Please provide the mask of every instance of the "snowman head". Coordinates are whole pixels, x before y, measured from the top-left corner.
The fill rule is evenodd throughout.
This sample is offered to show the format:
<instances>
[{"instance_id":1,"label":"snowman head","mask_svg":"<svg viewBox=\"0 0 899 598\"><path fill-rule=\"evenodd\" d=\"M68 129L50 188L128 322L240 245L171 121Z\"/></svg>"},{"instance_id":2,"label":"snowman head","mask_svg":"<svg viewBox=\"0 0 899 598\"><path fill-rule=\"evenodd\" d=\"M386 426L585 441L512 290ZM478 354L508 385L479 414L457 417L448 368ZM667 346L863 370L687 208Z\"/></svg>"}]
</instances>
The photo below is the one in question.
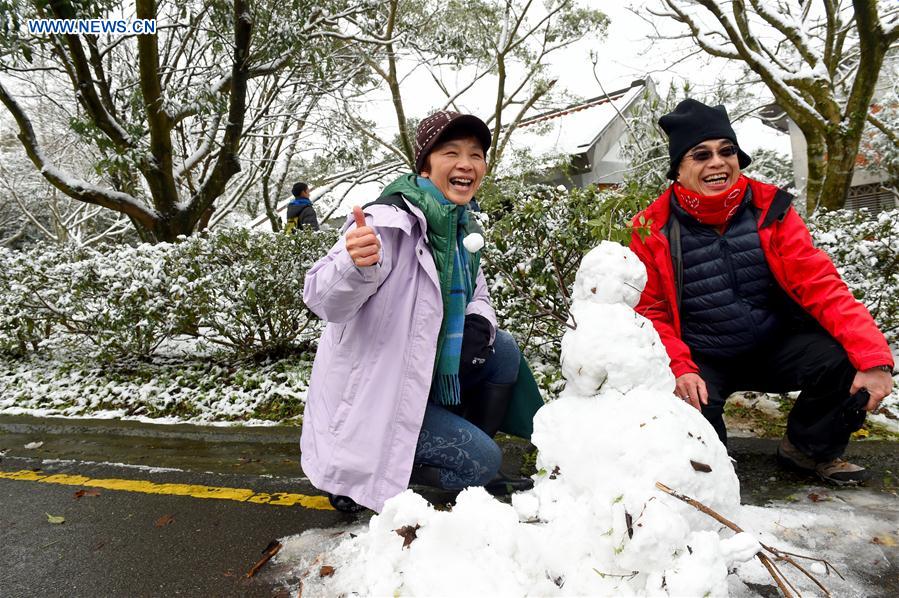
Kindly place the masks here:
<instances>
[{"instance_id":1,"label":"snowman head","mask_svg":"<svg viewBox=\"0 0 899 598\"><path fill-rule=\"evenodd\" d=\"M633 308L638 303L647 279L645 267L638 257L626 247L610 241L602 241L600 245L588 252L582 261L576 276L573 292L573 301L584 301L603 304L623 303Z\"/></svg>"}]
</instances>

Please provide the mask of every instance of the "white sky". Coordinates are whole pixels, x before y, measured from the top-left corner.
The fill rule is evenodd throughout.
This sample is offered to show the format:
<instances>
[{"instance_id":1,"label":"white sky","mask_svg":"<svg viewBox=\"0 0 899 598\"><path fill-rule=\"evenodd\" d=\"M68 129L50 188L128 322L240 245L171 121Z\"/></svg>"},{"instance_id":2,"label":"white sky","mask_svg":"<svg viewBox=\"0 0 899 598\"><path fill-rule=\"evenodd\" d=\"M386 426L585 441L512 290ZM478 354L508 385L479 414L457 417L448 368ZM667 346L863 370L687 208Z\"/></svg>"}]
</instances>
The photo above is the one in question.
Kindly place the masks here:
<instances>
[{"instance_id":1,"label":"white sky","mask_svg":"<svg viewBox=\"0 0 899 598\"><path fill-rule=\"evenodd\" d=\"M583 98L595 97L604 93L593 74L590 52L594 50L599 56L598 75L606 92L629 86L631 81L650 75L656 83L660 95L664 96L670 85L688 80L698 93L721 77L738 76L737 68L720 59L705 65L696 59L681 63L672 69L665 69L674 56L680 56L679 49L684 42L654 41L649 38L654 34L652 25L626 8L631 4L644 14L647 7L656 4L654 0L633 3L609 0L582 0L582 4L600 8L610 19L606 37L598 42L587 40L550 55L549 72L559 79L557 86ZM407 117L420 118L443 105L444 97L422 68L403 82L403 98ZM765 126L758 119L748 118L735 126L741 145L751 154L754 149L764 147L790 155L789 137ZM375 131L388 140L396 134L396 118L385 86L381 99L365 98L365 115L377 123ZM493 81L485 81L466 94L459 103L460 108L481 116L492 112L495 89ZM654 18L656 27L665 32L680 33L678 25L671 20ZM459 76L460 87L466 77Z\"/></svg>"}]
</instances>

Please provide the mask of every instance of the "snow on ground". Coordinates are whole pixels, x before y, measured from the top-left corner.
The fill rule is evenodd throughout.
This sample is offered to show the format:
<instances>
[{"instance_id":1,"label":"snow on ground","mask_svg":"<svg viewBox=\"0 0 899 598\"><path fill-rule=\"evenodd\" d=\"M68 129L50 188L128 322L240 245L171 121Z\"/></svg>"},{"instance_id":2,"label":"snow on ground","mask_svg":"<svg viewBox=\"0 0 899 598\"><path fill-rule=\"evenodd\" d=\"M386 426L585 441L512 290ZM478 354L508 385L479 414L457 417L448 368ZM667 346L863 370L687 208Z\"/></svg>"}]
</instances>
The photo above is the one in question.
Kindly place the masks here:
<instances>
[{"instance_id":1,"label":"snow on ground","mask_svg":"<svg viewBox=\"0 0 899 598\"><path fill-rule=\"evenodd\" d=\"M194 423L208 425L273 425L282 423L300 414L304 403L311 362L305 358L294 358L260 364L251 362L228 364L168 355L151 362L136 362L112 366L86 360L45 359L40 357L11 361L0 361L0 414L45 417L90 417L96 419L125 419L154 423Z\"/></svg>"},{"instance_id":2,"label":"snow on ground","mask_svg":"<svg viewBox=\"0 0 899 598\"><path fill-rule=\"evenodd\" d=\"M762 542L778 549L828 561L837 571L827 570L822 563L801 559L797 561L816 576L835 597L854 598L886 594L878 579L887 572L898 536L899 505L892 511L877 515L859 515L856 506L864 502L868 494L855 490L847 493L812 487L808 493L815 500L805 497L794 503L775 502L763 507L744 505L732 520L745 529L751 529ZM313 597L334 595L330 577L321 577L321 567L334 567L336 575L340 567L353 567L352 563L337 560L337 547L348 538L369 533L369 525L375 525L374 518L371 524L354 526L343 530L315 529L281 540L283 547L273 561L277 567L287 566L284 583L296 587L298 578L302 580L302 596ZM737 598L759 596L757 589L747 584L773 586L773 581L756 558L732 569L726 579L728 594ZM823 595L813 583L795 570L786 569L787 578L806 596ZM444 577L436 576L427 594L447 594ZM535 590L517 595L539 595ZM863 578L855 572L866 571L869 575ZM416 539L405 552L410 553L415 546ZM394 533L400 546L404 539ZM510 591L498 595L513 595ZM885 504L881 497L876 503ZM386 595L395 595L391 589Z\"/></svg>"},{"instance_id":3,"label":"snow on ground","mask_svg":"<svg viewBox=\"0 0 899 598\"><path fill-rule=\"evenodd\" d=\"M183 469L166 467L151 466L104 461L100 462L85 460L55 459L43 459L41 462L42 466L53 465L97 465L107 467L113 467L125 469L132 469L142 471L149 473L160 473L183 472Z\"/></svg>"},{"instance_id":4,"label":"snow on ground","mask_svg":"<svg viewBox=\"0 0 899 598\"><path fill-rule=\"evenodd\" d=\"M838 561L861 552L857 546L877 533L895 534L895 519L858 521L846 529L852 509L843 505L761 508L740 506L739 484L731 460L700 412L672 396L673 381L666 355L652 325L632 310L646 281L645 268L631 252L619 245L605 241L584 258L575 283L571 318L577 327L566 332L562 345L562 367L567 383L559 398L543 407L535 417L533 441L538 451L534 490L513 495L509 505L492 498L481 487L461 491L451 511L438 510L410 489L394 497L366 525L339 533L311 531L286 540L277 560L304 595L447 596L553 596L604 595L691 596L752 595L750 584L771 585L765 568L755 557L761 542L796 552L793 542L811 539L813 552L843 544ZM696 500L744 528L739 534L658 488L657 481ZM837 582L845 595L865 595L852 579ZM818 576L833 581L826 568L814 563ZM805 592L812 588L806 581L796 583Z\"/></svg>"}]
</instances>

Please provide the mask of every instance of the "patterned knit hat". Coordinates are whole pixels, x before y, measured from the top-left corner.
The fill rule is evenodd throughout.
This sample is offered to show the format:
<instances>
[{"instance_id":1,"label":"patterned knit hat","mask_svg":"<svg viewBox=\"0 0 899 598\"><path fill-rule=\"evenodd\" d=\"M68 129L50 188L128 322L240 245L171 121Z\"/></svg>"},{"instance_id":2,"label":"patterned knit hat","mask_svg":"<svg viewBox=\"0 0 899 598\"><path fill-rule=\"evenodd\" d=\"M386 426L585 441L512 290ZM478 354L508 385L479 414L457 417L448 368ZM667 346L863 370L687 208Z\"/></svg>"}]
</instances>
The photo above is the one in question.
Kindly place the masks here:
<instances>
[{"instance_id":1,"label":"patterned knit hat","mask_svg":"<svg viewBox=\"0 0 899 598\"><path fill-rule=\"evenodd\" d=\"M420 174L428 155L437 143L450 131L455 132L462 128L477 139L486 153L491 144L491 133L486 124L476 116L464 114L453 111L439 111L421 120L417 130L415 144L415 172Z\"/></svg>"}]
</instances>

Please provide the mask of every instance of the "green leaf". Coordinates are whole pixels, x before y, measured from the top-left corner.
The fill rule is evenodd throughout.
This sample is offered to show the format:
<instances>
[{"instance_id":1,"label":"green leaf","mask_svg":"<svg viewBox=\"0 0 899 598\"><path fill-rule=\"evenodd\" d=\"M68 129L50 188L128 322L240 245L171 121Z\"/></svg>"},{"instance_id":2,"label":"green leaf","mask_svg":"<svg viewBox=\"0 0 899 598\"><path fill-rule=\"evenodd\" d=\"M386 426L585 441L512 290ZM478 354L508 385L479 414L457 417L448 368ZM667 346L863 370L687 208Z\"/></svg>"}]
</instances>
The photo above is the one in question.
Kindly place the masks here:
<instances>
[{"instance_id":1,"label":"green leaf","mask_svg":"<svg viewBox=\"0 0 899 598\"><path fill-rule=\"evenodd\" d=\"M56 516L46 513L47 519L49 523L54 524L64 524L66 519L62 516Z\"/></svg>"}]
</instances>

